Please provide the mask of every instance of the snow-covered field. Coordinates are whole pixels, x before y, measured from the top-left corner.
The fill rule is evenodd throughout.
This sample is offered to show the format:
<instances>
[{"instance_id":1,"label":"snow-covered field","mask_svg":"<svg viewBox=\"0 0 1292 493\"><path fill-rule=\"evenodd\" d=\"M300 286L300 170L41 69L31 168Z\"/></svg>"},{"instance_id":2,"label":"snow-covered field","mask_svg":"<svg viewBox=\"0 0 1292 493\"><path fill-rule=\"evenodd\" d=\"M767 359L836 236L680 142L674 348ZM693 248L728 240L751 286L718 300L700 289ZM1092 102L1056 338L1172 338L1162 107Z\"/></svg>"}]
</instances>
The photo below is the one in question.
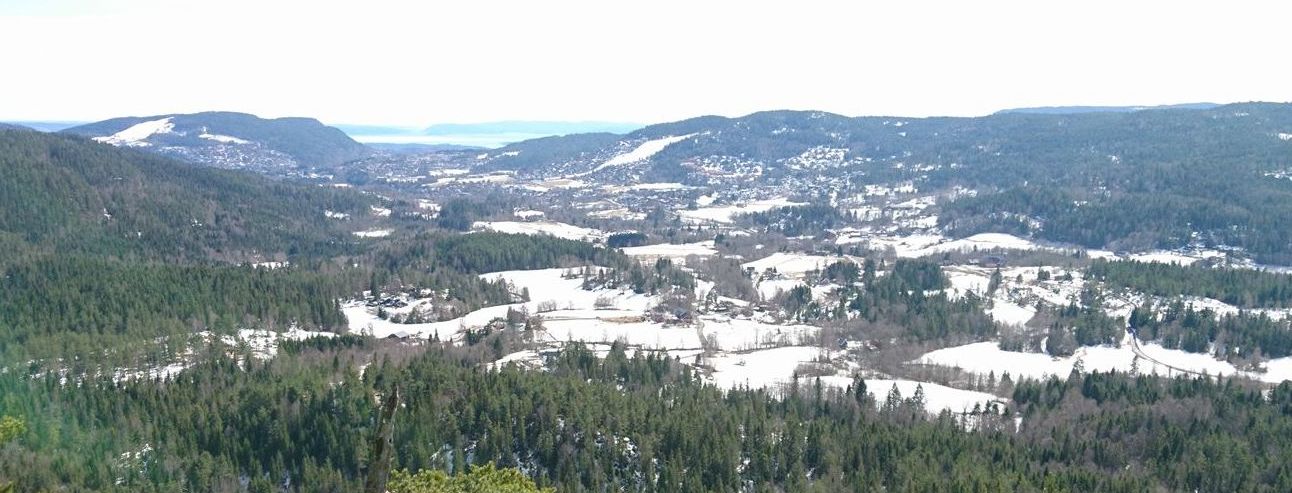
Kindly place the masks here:
<instances>
[{"instance_id":1,"label":"snow-covered field","mask_svg":"<svg viewBox=\"0 0 1292 493\"><path fill-rule=\"evenodd\" d=\"M894 250L897 256L908 258L918 256L911 253L925 249L944 241L945 238L937 234L887 235L874 235L863 232L856 232L839 236L836 240L836 245L861 244L872 250L886 250L890 248Z\"/></svg>"},{"instance_id":2,"label":"snow-covered field","mask_svg":"<svg viewBox=\"0 0 1292 493\"><path fill-rule=\"evenodd\" d=\"M358 302L348 302L343 307L351 332L371 333L375 337L386 337L390 336L428 338L434 335L443 340L452 340L462 329L481 327L495 319L505 318L509 309L524 310L533 315L550 310L588 310L607 309L605 315L618 317L639 316L657 300L653 296L636 294L626 290L604 290L591 291L582 289L580 278L566 276L576 274L578 270L553 269L527 271L512 271L484 274L479 277L488 280L505 280L516 294L528 291L531 301L482 308L452 320L418 324L398 324L377 317L377 309Z\"/></svg>"},{"instance_id":3,"label":"snow-covered field","mask_svg":"<svg viewBox=\"0 0 1292 493\"><path fill-rule=\"evenodd\" d=\"M504 221L478 221L473 224L473 230L484 230L502 233L533 235L547 235L567 239L583 241L594 241L602 239L607 235L603 232L595 229L580 227L564 223L552 221L534 221L526 222Z\"/></svg>"},{"instance_id":4,"label":"snow-covered field","mask_svg":"<svg viewBox=\"0 0 1292 493\"><path fill-rule=\"evenodd\" d=\"M806 286L806 283L801 280L795 279L763 279L756 282L756 287L762 299L767 300L771 300L781 293L788 292L799 286Z\"/></svg>"},{"instance_id":5,"label":"snow-covered field","mask_svg":"<svg viewBox=\"0 0 1292 493\"><path fill-rule=\"evenodd\" d=\"M1006 404L1006 399L987 393L953 388L934 383L900 379L866 379L867 392L873 396L877 407L886 403L890 391L895 385L903 399L912 398L922 388L925 401L925 410L930 413L938 413L944 410L960 413L972 412L976 407L985 407L990 403Z\"/></svg>"},{"instance_id":6,"label":"snow-covered field","mask_svg":"<svg viewBox=\"0 0 1292 493\"><path fill-rule=\"evenodd\" d=\"M682 221L697 224L713 223L726 224L733 222L735 215L764 212L780 207L806 205L805 203L794 202L782 197L751 202L746 204L699 208L694 210L677 210L677 214Z\"/></svg>"},{"instance_id":7,"label":"snow-covered field","mask_svg":"<svg viewBox=\"0 0 1292 493\"><path fill-rule=\"evenodd\" d=\"M1137 365L1139 373L1169 376L1182 374L1177 369L1217 376L1241 376L1272 383L1277 383L1292 378L1292 357L1267 361L1266 373L1251 373L1241 372L1228 362L1218 360L1208 354L1200 354L1165 348L1155 343L1141 343L1140 347L1144 354L1164 365L1159 365L1148 359L1136 356L1128 337L1120 347L1100 346L1079 348L1071 357L1052 357L1046 354L1003 351L996 342L982 342L941 349L925 354L913 362L917 363L959 368L969 372L983 375L994 372L998 378L1007 372L1016 380L1020 377L1042 379L1052 376L1066 377L1079 360L1086 371L1107 371L1129 372Z\"/></svg>"},{"instance_id":8,"label":"snow-covered field","mask_svg":"<svg viewBox=\"0 0 1292 493\"><path fill-rule=\"evenodd\" d=\"M818 347L806 346L786 346L777 348L738 353L729 353L707 359L707 364L714 370L709 378L717 386L730 389L745 387L752 388L782 388L793 382L796 372L801 365L829 359L827 352ZM867 393L871 394L878 405L882 405L887 399L889 392L895 385L903 398L912 398L920 387L924 391L926 412L937 413L947 409L953 412L968 412L979 406L984 407L990 403L1004 403L1006 399L987 393L958 389L933 383L901 379L877 378L866 378ZM819 377L823 385L843 389L853 384L853 377L841 373ZM801 377L798 382L800 388L812 385L815 379L811 377Z\"/></svg>"},{"instance_id":9,"label":"snow-covered field","mask_svg":"<svg viewBox=\"0 0 1292 493\"><path fill-rule=\"evenodd\" d=\"M363 238L377 238L384 237L388 236L393 233L393 230L385 229L373 229L375 230L357 231L352 233L356 236Z\"/></svg>"},{"instance_id":10,"label":"snow-covered field","mask_svg":"<svg viewBox=\"0 0 1292 493\"><path fill-rule=\"evenodd\" d=\"M648 259L669 258L678 263L690 255L705 256L712 256L718 253L714 246L714 241L710 240L701 242L681 244L657 244L622 248L623 253L631 257Z\"/></svg>"},{"instance_id":11,"label":"snow-covered field","mask_svg":"<svg viewBox=\"0 0 1292 493\"><path fill-rule=\"evenodd\" d=\"M1053 249L1029 240L1006 234L994 233L984 233L961 239L949 241L932 245L919 249L899 251L898 255L904 257L919 257L936 254L948 253L999 250L1030 250Z\"/></svg>"},{"instance_id":12,"label":"snow-covered field","mask_svg":"<svg viewBox=\"0 0 1292 493\"><path fill-rule=\"evenodd\" d=\"M992 306L986 311L995 321L1001 324L1020 326L1025 324L1035 316L1036 310L1034 306L1022 306L1009 300L995 299Z\"/></svg>"},{"instance_id":13,"label":"snow-covered field","mask_svg":"<svg viewBox=\"0 0 1292 493\"><path fill-rule=\"evenodd\" d=\"M842 257L803 254L783 252L778 252L761 259L742 264L742 268L753 269L755 273L761 273L773 268L778 273L786 276L802 278L807 272L823 270L831 264L843 260Z\"/></svg>"},{"instance_id":14,"label":"snow-covered field","mask_svg":"<svg viewBox=\"0 0 1292 493\"><path fill-rule=\"evenodd\" d=\"M628 208L616 208L589 212L587 216L591 218L608 219L638 220L642 220L646 218L646 214L642 212L635 212Z\"/></svg>"},{"instance_id":15,"label":"snow-covered field","mask_svg":"<svg viewBox=\"0 0 1292 493\"><path fill-rule=\"evenodd\" d=\"M728 353L709 358L708 363L713 369L710 379L717 386L730 389L742 387L757 388L774 388L791 382L799 365L813 361L823 356L823 352L820 348L812 346L789 346L743 353Z\"/></svg>"},{"instance_id":16,"label":"snow-covered field","mask_svg":"<svg viewBox=\"0 0 1292 493\"><path fill-rule=\"evenodd\" d=\"M1177 252L1165 251L1154 251L1130 255L1128 260L1150 263L1177 264L1187 266L1192 264L1200 260L1199 258L1182 254Z\"/></svg>"},{"instance_id":17,"label":"snow-covered field","mask_svg":"<svg viewBox=\"0 0 1292 493\"><path fill-rule=\"evenodd\" d=\"M150 145L143 141L154 134L169 133L175 128L170 117L139 123L109 136L94 137L93 140L117 146L139 147Z\"/></svg>"}]
</instances>

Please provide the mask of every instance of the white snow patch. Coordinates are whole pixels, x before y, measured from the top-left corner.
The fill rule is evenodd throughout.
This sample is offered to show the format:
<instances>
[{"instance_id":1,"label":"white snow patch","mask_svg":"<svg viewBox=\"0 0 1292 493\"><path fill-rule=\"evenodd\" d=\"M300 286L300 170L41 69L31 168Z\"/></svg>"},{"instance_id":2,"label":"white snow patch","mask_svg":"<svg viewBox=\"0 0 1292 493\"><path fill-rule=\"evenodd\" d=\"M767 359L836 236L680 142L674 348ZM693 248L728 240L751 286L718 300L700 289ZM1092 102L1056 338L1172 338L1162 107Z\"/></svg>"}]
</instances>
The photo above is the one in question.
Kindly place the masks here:
<instances>
[{"instance_id":1,"label":"white snow patch","mask_svg":"<svg viewBox=\"0 0 1292 493\"><path fill-rule=\"evenodd\" d=\"M686 190L692 188L692 187L679 183L671 182L665 182L661 183L647 183L635 184L628 187L629 189L643 191L647 190L654 191L663 191Z\"/></svg>"},{"instance_id":2,"label":"white snow patch","mask_svg":"<svg viewBox=\"0 0 1292 493\"><path fill-rule=\"evenodd\" d=\"M1081 347L1070 357L1053 357L1046 354L1003 351L996 342L983 342L941 349L928 353L917 359L916 363L955 367L974 373L984 375L994 371L998 378L1006 372L1016 379L1022 377L1043 379L1053 375L1063 379L1069 374L1077 361L1081 361L1086 371L1110 371L1129 372L1137 358L1127 338L1120 347L1100 346ZM1217 360L1208 354L1199 354L1165 348L1155 343L1140 344L1142 351L1156 360L1172 367L1199 373L1206 372L1214 376L1239 374L1238 370L1226 362ZM1138 358L1138 371L1143 374L1178 375L1179 371L1155 363L1145 358Z\"/></svg>"},{"instance_id":3,"label":"white snow patch","mask_svg":"<svg viewBox=\"0 0 1292 493\"><path fill-rule=\"evenodd\" d=\"M827 256L782 252L778 252L755 261L744 263L742 267L748 269L752 268L755 273L761 273L774 268L778 274L800 277L809 272L822 270L830 264L844 259L841 257Z\"/></svg>"},{"instance_id":4,"label":"white snow patch","mask_svg":"<svg viewBox=\"0 0 1292 493\"><path fill-rule=\"evenodd\" d=\"M109 136L93 137L95 141L118 146L140 147L151 145L143 141L153 135L158 134L171 133L174 127L170 117L149 121L136 124Z\"/></svg>"},{"instance_id":5,"label":"white snow patch","mask_svg":"<svg viewBox=\"0 0 1292 493\"><path fill-rule=\"evenodd\" d=\"M1134 254L1129 257L1130 260L1149 263L1158 263L1169 264L1173 263L1185 266L1191 265L1200 259L1179 253L1168 251L1154 251L1144 253Z\"/></svg>"},{"instance_id":6,"label":"white snow patch","mask_svg":"<svg viewBox=\"0 0 1292 493\"><path fill-rule=\"evenodd\" d=\"M1036 313L1035 307L1031 306L1021 306L1016 303L1007 300L999 299L994 299L992 308L988 309L987 312L995 321L1002 324L1020 326L1024 325L1034 317Z\"/></svg>"},{"instance_id":7,"label":"white snow patch","mask_svg":"<svg viewBox=\"0 0 1292 493\"><path fill-rule=\"evenodd\" d=\"M205 139L227 144L240 144L238 145L250 144L251 142L247 140L225 135L205 133L206 132L199 134L199 138Z\"/></svg>"},{"instance_id":8,"label":"white snow patch","mask_svg":"<svg viewBox=\"0 0 1292 493\"><path fill-rule=\"evenodd\" d=\"M622 248L623 253L631 257L643 257L647 259L658 258L669 258L676 261L683 260L690 255L705 256L712 256L718 253L712 240L699 242L683 244L657 244Z\"/></svg>"},{"instance_id":9,"label":"white snow patch","mask_svg":"<svg viewBox=\"0 0 1292 493\"><path fill-rule=\"evenodd\" d=\"M780 207L807 205L806 203L794 202L782 197L752 202L742 205L736 205L700 208L693 210L680 210L676 212L683 221L693 223L731 223L736 215L764 212Z\"/></svg>"},{"instance_id":10,"label":"white snow patch","mask_svg":"<svg viewBox=\"0 0 1292 493\"><path fill-rule=\"evenodd\" d=\"M713 369L710 379L718 387L729 389L744 387L755 388L772 388L791 383L795 373L800 364L812 362L826 353L821 348L808 346L789 346L738 354L720 354L709 359L709 364Z\"/></svg>"},{"instance_id":11,"label":"white snow patch","mask_svg":"<svg viewBox=\"0 0 1292 493\"><path fill-rule=\"evenodd\" d=\"M1008 234L994 233L983 233L961 239L935 244L920 249L900 251L899 256L911 258L943 253L997 250L1030 250L1052 249L1032 241Z\"/></svg>"},{"instance_id":12,"label":"white snow patch","mask_svg":"<svg viewBox=\"0 0 1292 493\"><path fill-rule=\"evenodd\" d=\"M552 221L535 221L529 222L501 221L485 222L473 223L473 230L487 230L502 233L536 235L548 235L560 238L583 241L593 241L602 239L607 235L603 232L595 229L580 227L564 223Z\"/></svg>"},{"instance_id":13,"label":"white snow patch","mask_svg":"<svg viewBox=\"0 0 1292 493\"><path fill-rule=\"evenodd\" d=\"M352 232L355 236L363 238L375 238L384 237L388 236L393 233L393 230L385 229L375 229L371 230Z\"/></svg>"},{"instance_id":14,"label":"white snow patch","mask_svg":"<svg viewBox=\"0 0 1292 493\"><path fill-rule=\"evenodd\" d=\"M781 293L788 292L799 286L807 286L803 281L795 279L768 279L757 281L756 288L763 300L771 300Z\"/></svg>"},{"instance_id":15,"label":"white snow patch","mask_svg":"<svg viewBox=\"0 0 1292 493\"><path fill-rule=\"evenodd\" d=\"M594 171L599 171L609 167L618 166L639 162L647 159L663 150L670 145L689 138L696 134L689 134L687 135L665 137L644 142L631 151L617 155L606 161L597 167Z\"/></svg>"},{"instance_id":16,"label":"white snow patch","mask_svg":"<svg viewBox=\"0 0 1292 493\"><path fill-rule=\"evenodd\" d=\"M883 405L888 400L888 394L895 384L903 399L909 399L915 396L917 389L923 389L925 410L930 413L936 414L944 410L961 413L968 413L977 407L984 408L989 404L994 403L1002 405L1006 404L1005 399L988 393L958 389L933 383L899 379L865 379L867 392L873 396L876 405ZM849 385L852 379L847 379Z\"/></svg>"}]
</instances>

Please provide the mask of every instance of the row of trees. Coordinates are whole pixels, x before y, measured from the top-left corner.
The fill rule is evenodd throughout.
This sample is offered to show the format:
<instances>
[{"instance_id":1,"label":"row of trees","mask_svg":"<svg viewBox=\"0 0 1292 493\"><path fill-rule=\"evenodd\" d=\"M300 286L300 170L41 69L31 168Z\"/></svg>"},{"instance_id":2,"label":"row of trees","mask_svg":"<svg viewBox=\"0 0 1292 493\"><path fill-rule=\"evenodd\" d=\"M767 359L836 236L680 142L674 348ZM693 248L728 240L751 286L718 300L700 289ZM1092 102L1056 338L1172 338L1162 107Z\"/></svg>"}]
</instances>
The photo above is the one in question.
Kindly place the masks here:
<instances>
[{"instance_id":1,"label":"row of trees","mask_svg":"<svg viewBox=\"0 0 1292 493\"><path fill-rule=\"evenodd\" d=\"M1217 268L1131 261L1113 262L1098 260L1091 263L1087 273L1092 280L1102 281L1115 288L1128 288L1138 292L1165 297L1187 296L1211 298L1242 308L1268 308L1287 307L1292 300L1292 275L1251 269Z\"/></svg>"},{"instance_id":2,"label":"row of trees","mask_svg":"<svg viewBox=\"0 0 1292 493\"><path fill-rule=\"evenodd\" d=\"M928 418L918 408L919 394L877 406L875 396L893 389L870 388L862 378L839 390L806 378L777 398L762 390L723 391L700 383L691 368L659 355L628 356L617 346L605 358L572 344L550 361L549 371L487 370L457 352L432 349L421 355L378 361L360 375L354 370L357 347L301 347L268 363L235 362L218 349L204 353L204 362L171 381L93 382L67 387L53 377L0 374L0 414L19 416L27 422L12 444L0 449L0 480L16 481L19 491L60 487L101 491L356 491L363 476L376 408L372 394L386 395L397 381L405 398L393 434L396 473L391 489L456 481L429 470L464 475L474 463L524 470L538 485L564 491L748 491L749 486L768 491L935 490L973 491L1144 491L1148 490L1283 491L1292 485L1292 383L1267 392L1235 382L1119 375L1074 374L1067 379L1016 383L1011 405L981 409L972 431L951 412ZM523 486L518 477L504 473L490 476ZM1012 416L1024 418L1015 434Z\"/></svg>"}]
</instances>

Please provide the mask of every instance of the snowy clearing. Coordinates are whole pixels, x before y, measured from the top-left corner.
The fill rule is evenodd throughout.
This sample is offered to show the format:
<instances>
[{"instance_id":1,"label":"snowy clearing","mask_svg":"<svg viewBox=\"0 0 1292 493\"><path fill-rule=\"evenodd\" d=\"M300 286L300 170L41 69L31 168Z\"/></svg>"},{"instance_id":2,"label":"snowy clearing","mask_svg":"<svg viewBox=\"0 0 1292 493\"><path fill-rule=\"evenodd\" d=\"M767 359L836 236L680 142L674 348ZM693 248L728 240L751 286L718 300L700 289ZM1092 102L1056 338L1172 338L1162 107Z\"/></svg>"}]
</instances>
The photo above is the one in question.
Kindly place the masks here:
<instances>
[{"instance_id":1,"label":"snowy clearing","mask_svg":"<svg viewBox=\"0 0 1292 493\"><path fill-rule=\"evenodd\" d=\"M984 233L964 238L931 245L920 249L900 250L897 256L912 258L945 253L953 253L998 250L1023 250L1027 251L1040 250L1064 250L1059 248L1044 246L1032 241L1008 234L992 233Z\"/></svg>"},{"instance_id":2,"label":"snowy clearing","mask_svg":"<svg viewBox=\"0 0 1292 493\"><path fill-rule=\"evenodd\" d=\"M374 229L376 230L371 230L352 232L355 236L363 238L377 238L384 237L388 236L393 233L393 230L385 229Z\"/></svg>"},{"instance_id":3,"label":"snowy clearing","mask_svg":"<svg viewBox=\"0 0 1292 493\"><path fill-rule=\"evenodd\" d=\"M1141 343L1143 353L1168 366L1157 365L1152 361L1136 356L1130 342L1127 338L1120 347L1101 346L1081 347L1070 357L1053 357L1046 354L1003 351L996 342L983 342L941 349L928 353L914 361L914 363L954 367L976 374L986 374L993 372L999 377L1008 372L1015 380L1021 377L1039 379L1055 376L1065 379L1077 361L1081 361L1086 371L1109 371L1130 372L1136 363L1141 374L1177 375L1181 373L1171 367L1198 373L1205 372L1213 376L1230 375L1241 375L1265 381L1281 381L1292 376L1292 358L1270 361L1270 368L1278 371L1265 374L1250 374L1239 372L1232 364L1217 360L1209 354L1199 354L1165 348L1155 343Z\"/></svg>"},{"instance_id":4,"label":"snowy clearing","mask_svg":"<svg viewBox=\"0 0 1292 493\"><path fill-rule=\"evenodd\" d=\"M1022 326L1032 319L1036 315L1036 310L1034 306L1021 306L1016 303L1007 300L995 299L992 307L986 311L996 322L1007 325Z\"/></svg>"},{"instance_id":5,"label":"snowy clearing","mask_svg":"<svg viewBox=\"0 0 1292 493\"><path fill-rule=\"evenodd\" d=\"M152 135L170 133L174 127L171 116L157 120L148 121L136 124L109 136L93 137L95 141L116 146L122 146L137 147L150 145L143 141Z\"/></svg>"},{"instance_id":6,"label":"snowy clearing","mask_svg":"<svg viewBox=\"0 0 1292 493\"><path fill-rule=\"evenodd\" d=\"M533 235L547 235L567 239L583 241L595 241L603 239L606 235L604 232L594 229L580 227L564 223L552 221L537 221L527 222L505 221L478 221L473 224L473 230L483 230L503 233Z\"/></svg>"},{"instance_id":7,"label":"snowy clearing","mask_svg":"<svg viewBox=\"0 0 1292 493\"><path fill-rule=\"evenodd\" d=\"M639 145L631 151L617 155L606 161L593 170L594 172L602 170L606 168L634 163L648 159L673 144L689 138L696 134L689 134L687 135L665 137L644 142Z\"/></svg>"},{"instance_id":8,"label":"snowy clearing","mask_svg":"<svg viewBox=\"0 0 1292 493\"><path fill-rule=\"evenodd\" d=\"M812 362L824 356L825 352L818 347L804 346L789 346L738 354L723 354L709 358L708 363L713 369L710 379L718 387L732 389L743 387L756 388L774 388L791 382L800 364Z\"/></svg>"},{"instance_id":9,"label":"snowy clearing","mask_svg":"<svg viewBox=\"0 0 1292 493\"><path fill-rule=\"evenodd\" d=\"M677 215L685 222L696 224L711 223L732 223L736 215L764 212L780 207L807 205L806 203L794 202L782 197L751 202L743 205L735 205L712 207L706 207L693 210L676 210Z\"/></svg>"},{"instance_id":10,"label":"snowy clearing","mask_svg":"<svg viewBox=\"0 0 1292 493\"><path fill-rule=\"evenodd\" d=\"M958 413L972 412L977 407L985 407L989 403L1006 404L1006 399L988 393L958 389L928 382L923 382L901 379L865 379L868 394L872 395L877 406L881 406L887 402L889 392L895 385L903 399L913 398L918 388L923 388L926 411L934 414L947 410Z\"/></svg>"},{"instance_id":11,"label":"snowy clearing","mask_svg":"<svg viewBox=\"0 0 1292 493\"><path fill-rule=\"evenodd\" d=\"M225 135L203 133L199 135L199 138L227 144L236 144L241 145L250 144L251 142L247 140Z\"/></svg>"},{"instance_id":12,"label":"snowy clearing","mask_svg":"<svg viewBox=\"0 0 1292 493\"><path fill-rule=\"evenodd\" d=\"M1178 264L1184 266L1192 265L1200 259L1175 252L1165 251L1155 251L1130 255L1129 260L1148 263Z\"/></svg>"},{"instance_id":13,"label":"snowy clearing","mask_svg":"<svg viewBox=\"0 0 1292 493\"><path fill-rule=\"evenodd\" d=\"M794 277L803 277L807 272L824 270L828 265L845 259L840 257L802 254L783 252L777 252L767 257L754 261L741 264L744 269L753 269L755 273L761 273L773 268L778 274Z\"/></svg>"},{"instance_id":14,"label":"snowy clearing","mask_svg":"<svg viewBox=\"0 0 1292 493\"><path fill-rule=\"evenodd\" d=\"M631 257L647 260L662 258L669 258L675 261L680 261L691 255L704 256L712 256L718 254L713 240L694 243L680 244L658 244L633 247L626 247L622 249L623 253Z\"/></svg>"}]
</instances>

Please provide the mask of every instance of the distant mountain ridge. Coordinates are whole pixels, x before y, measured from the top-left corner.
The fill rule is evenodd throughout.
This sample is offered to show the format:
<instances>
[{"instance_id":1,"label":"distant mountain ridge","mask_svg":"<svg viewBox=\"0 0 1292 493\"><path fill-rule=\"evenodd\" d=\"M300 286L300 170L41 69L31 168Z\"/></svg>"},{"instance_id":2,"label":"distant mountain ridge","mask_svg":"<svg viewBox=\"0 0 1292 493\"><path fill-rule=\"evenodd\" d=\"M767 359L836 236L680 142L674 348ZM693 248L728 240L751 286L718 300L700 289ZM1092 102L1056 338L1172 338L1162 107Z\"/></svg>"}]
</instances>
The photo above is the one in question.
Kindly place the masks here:
<instances>
[{"instance_id":1,"label":"distant mountain ridge","mask_svg":"<svg viewBox=\"0 0 1292 493\"><path fill-rule=\"evenodd\" d=\"M903 162L945 167L980 161L998 162L996 147L1005 156L1030 155L1032 159L1108 160L1108 156L1137 152L1145 128L1164 132L1160 137L1180 149L1198 148L1200 142L1220 136L1239 138L1262 150L1277 148L1283 141L1276 136L1292 134L1292 127L1284 123L1292 114L1292 105L1279 103L1243 103L1220 106L1199 103L1164 107L1068 113L1009 111L982 117L942 117L914 118L890 116L851 117L820 111L763 111L739 117L704 116L648 126L623 135L605 133L573 134L518 142L494 150L468 164L486 171L506 170L552 177L593 173L618 175L623 179L646 179L697 184L820 174L826 168L862 170L873 175L903 175ZM1099 141L1105 152L1092 152L1090 141ZM1031 175L1032 169L1022 168L1007 176Z\"/></svg>"},{"instance_id":2,"label":"distant mountain ridge","mask_svg":"<svg viewBox=\"0 0 1292 493\"><path fill-rule=\"evenodd\" d=\"M85 124L88 122L80 121L29 121L20 120L12 121L0 122L0 125L5 125L18 126L34 130L45 132L55 132L69 128Z\"/></svg>"},{"instance_id":3,"label":"distant mountain ridge","mask_svg":"<svg viewBox=\"0 0 1292 493\"><path fill-rule=\"evenodd\" d=\"M519 142L547 137L593 133L625 134L641 128L642 124L618 122L514 120L476 123L443 123L421 128L390 126L341 124L336 126L355 139L366 144L406 144L455 145L478 148L495 148Z\"/></svg>"},{"instance_id":4,"label":"distant mountain ridge","mask_svg":"<svg viewBox=\"0 0 1292 493\"><path fill-rule=\"evenodd\" d=\"M1183 110L1204 110L1216 108L1221 104L1203 102L1201 103L1187 103L1166 105L1144 106L1052 106L1016 108L1001 110L997 114L1019 113L1026 114L1049 114L1053 115L1095 113L1121 113L1148 110L1176 109Z\"/></svg>"},{"instance_id":5,"label":"distant mountain ridge","mask_svg":"<svg viewBox=\"0 0 1292 493\"><path fill-rule=\"evenodd\" d=\"M118 146L134 147L200 164L227 169L246 169L272 174L289 174L318 167L331 167L371 155L371 149L355 141L339 129L329 127L314 119L297 117L264 119L249 114L230 112L205 112L192 114L175 114L116 118L66 129L61 132L90 137L97 141Z\"/></svg>"},{"instance_id":6,"label":"distant mountain ridge","mask_svg":"<svg viewBox=\"0 0 1292 493\"><path fill-rule=\"evenodd\" d=\"M472 123L447 123L431 125L420 132L427 135L438 135L472 133L523 133L561 135L580 133L608 133L625 134L643 127L645 125L634 123L586 121L516 121L507 121Z\"/></svg>"}]
</instances>

